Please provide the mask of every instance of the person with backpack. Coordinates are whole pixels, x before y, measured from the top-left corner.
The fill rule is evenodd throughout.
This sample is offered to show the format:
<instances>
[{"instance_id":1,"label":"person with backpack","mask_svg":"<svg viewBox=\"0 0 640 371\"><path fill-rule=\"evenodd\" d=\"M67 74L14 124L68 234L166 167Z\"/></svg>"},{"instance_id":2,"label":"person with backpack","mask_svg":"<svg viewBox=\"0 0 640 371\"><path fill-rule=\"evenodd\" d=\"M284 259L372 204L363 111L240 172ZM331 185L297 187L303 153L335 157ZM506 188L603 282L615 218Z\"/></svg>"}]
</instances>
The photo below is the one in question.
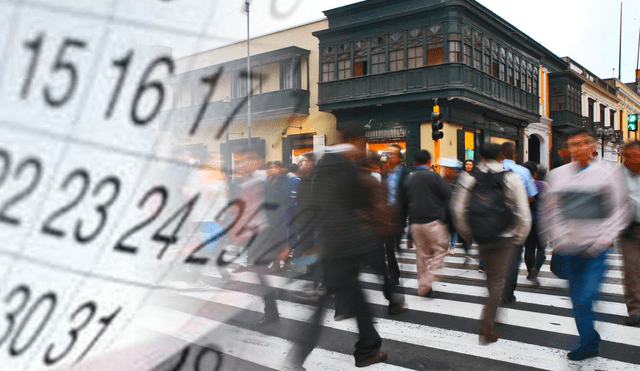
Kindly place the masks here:
<instances>
[{"instance_id":1,"label":"person with backpack","mask_svg":"<svg viewBox=\"0 0 640 371\"><path fill-rule=\"evenodd\" d=\"M482 162L477 164L477 172L471 173L461 172L450 203L453 221L457 231L466 240L474 240L478 243L486 274L489 296L486 301L479 327L479 340L481 344L488 344L499 340L494 328L496 313L501 301L507 270L507 266L515 246L522 245L528 234L531 226L531 215L524 186L517 174L504 170L501 163L496 161L501 151L500 144L486 143L481 152Z\"/></svg>"}]
</instances>

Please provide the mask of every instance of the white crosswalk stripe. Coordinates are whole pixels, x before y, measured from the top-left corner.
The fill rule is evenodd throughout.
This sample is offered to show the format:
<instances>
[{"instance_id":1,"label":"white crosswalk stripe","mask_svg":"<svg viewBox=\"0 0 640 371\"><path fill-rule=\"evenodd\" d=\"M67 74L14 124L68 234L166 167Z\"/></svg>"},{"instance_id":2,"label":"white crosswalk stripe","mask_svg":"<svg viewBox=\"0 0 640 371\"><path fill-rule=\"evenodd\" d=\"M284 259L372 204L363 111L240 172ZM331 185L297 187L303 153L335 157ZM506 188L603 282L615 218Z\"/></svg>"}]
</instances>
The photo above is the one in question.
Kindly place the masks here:
<instances>
[{"instance_id":1,"label":"white crosswalk stripe","mask_svg":"<svg viewBox=\"0 0 640 371\"><path fill-rule=\"evenodd\" d=\"M640 367L640 328L622 325L627 314L622 295L620 254L609 254L608 262L610 269L601 290L604 295L594 308L599 316L596 326L603 339L600 357L578 362L569 361L566 356L568 350L576 346L577 334L566 282L555 277L548 269L549 258L541 271L538 284L525 280L526 270L523 263L516 292L517 305L499 309L497 333L503 331L509 335L488 346L479 345L476 328L487 292L484 282L485 276L477 271L477 260L466 266L462 248L457 248L457 255L448 256L439 281L434 286L434 298L418 297L414 250L403 249L398 255L402 275L399 288L405 291L409 311L396 316L384 315L376 319L376 327L383 339L383 347L389 351L387 363L370 366L370 370L396 370L429 369L428 360L436 351L452 361L452 369L476 369L477 364L488 365L489 369L519 370L525 369L564 370L628 370ZM281 321L270 330L263 330L253 327L253 321L261 316L264 306L257 276L251 272L235 274L233 282L225 284L217 270L213 269L203 273L201 280L210 283L209 287L199 289L183 282L174 282L176 290L160 293L155 305L146 308L141 316L144 327L196 344L204 345L215 341L222 352L256 365L256 369L283 369L286 355L296 334L288 334L284 329L305 323L313 313L314 307L297 299L289 293L300 293L309 285L308 281L281 275L268 276L268 285L280 290L278 305ZM344 370L355 369L351 354L358 330L354 320L337 322L333 320L334 311L327 307L322 327L331 332L331 339L315 349L305 363L306 370ZM360 275L368 302L375 307L385 309L388 304L379 288L380 277L366 271ZM192 300L196 308L186 310L175 303ZM209 304L225 313L203 311Z\"/></svg>"}]
</instances>

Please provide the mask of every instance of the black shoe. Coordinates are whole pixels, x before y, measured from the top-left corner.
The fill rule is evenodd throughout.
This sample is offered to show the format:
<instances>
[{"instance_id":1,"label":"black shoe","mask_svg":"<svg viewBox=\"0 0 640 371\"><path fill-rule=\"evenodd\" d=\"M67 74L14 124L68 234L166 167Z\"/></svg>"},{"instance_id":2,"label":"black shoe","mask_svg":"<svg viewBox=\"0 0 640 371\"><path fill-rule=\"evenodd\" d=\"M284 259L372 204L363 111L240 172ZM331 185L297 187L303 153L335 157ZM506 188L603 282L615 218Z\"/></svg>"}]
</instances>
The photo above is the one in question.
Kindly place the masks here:
<instances>
[{"instance_id":1,"label":"black shoe","mask_svg":"<svg viewBox=\"0 0 640 371\"><path fill-rule=\"evenodd\" d=\"M538 269L534 268L533 267L526 278L527 280L531 281L535 281L537 278L539 272Z\"/></svg>"},{"instance_id":2,"label":"black shoe","mask_svg":"<svg viewBox=\"0 0 640 371\"><path fill-rule=\"evenodd\" d=\"M260 327L264 327L279 321L279 314L275 313L277 314L265 314L256 324L256 326Z\"/></svg>"},{"instance_id":3,"label":"black shoe","mask_svg":"<svg viewBox=\"0 0 640 371\"><path fill-rule=\"evenodd\" d=\"M354 318L354 315L348 312L347 313L341 314L335 314L334 316L334 320L338 322L341 321L348 319Z\"/></svg>"},{"instance_id":4,"label":"black shoe","mask_svg":"<svg viewBox=\"0 0 640 371\"><path fill-rule=\"evenodd\" d=\"M508 305L513 303L517 301L517 298L513 295L509 295L511 296L502 299L502 304Z\"/></svg>"},{"instance_id":5,"label":"black shoe","mask_svg":"<svg viewBox=\"0 0 640 371\"><path fill-rule=\"evenodd\" d=\"M640 315L631 315L625 320L625 324L629 326L636 326L640 324Z\"/></svg>"},{"instance_id":6,"label":"black shoe","mask_svg":"<svg viewBox=\"0 0 640 371\"><path fill-rule=\"evenodd\" d=\"M581 347L577 349L568 353L568 358L571 360L578 361L598 356L599 354L598 350L590 350Z\"/></svg>"},{"instance_id":7,"label":"black shoe","mask_svg":"<svg viewBox=\"0 0 640 371\"><path fill-rule=\"evenodd\" d=\"M389 304L388 310L388 314L391 315L395 315L401 313L402 313L408 310L406 306L404 305L404 301L402 301L398 303L393 303Z\"/></svg>"}]
</instances>

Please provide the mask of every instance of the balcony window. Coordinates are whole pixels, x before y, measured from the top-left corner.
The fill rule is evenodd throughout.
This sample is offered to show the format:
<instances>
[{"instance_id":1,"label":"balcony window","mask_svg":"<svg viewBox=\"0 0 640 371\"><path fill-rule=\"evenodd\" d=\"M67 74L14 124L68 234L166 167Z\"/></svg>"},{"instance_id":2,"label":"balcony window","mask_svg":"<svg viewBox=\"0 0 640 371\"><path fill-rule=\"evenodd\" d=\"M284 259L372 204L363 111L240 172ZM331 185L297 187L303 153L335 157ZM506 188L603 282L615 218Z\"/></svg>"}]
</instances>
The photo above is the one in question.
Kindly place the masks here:
<instances>
[{"instance_id":1,"label":"balcony window","mask_svg":"<svg viewBox=\"0 0 640 371\"><path fill-rule=\"evenodd\" d=\"M424 56L423 49L424 45L423 38L423 31L420 29L415 29L408 32L408 47L407 51L408 57L408 68L413 68L422 67L424 64Z\"/></svg>"},{"instance_id":2,"label":"balcony window","mask_svg":"<svg viewBox=\"0 0 640 371\"><path fill-rule=\"evenodd\" d=\"M368 74L367 64L368 62L368 42L364 40L359 40L354 43L354 77L358 77L363 76Z\"/></svg>"},{"instance_id":3,"label":"balcony window","mask_svg":"<svg viewBox=\"0 0 640 371\"><path fill-rule=\"evenodd\" d=\"M491 42L491 47L492 67L492 76L496 78L499 78L499 74L498 53L498 47L496 43L495 42Z\"/></svg>"},{"instance_id":4,"label":"balcony window","mask_svg":"<svg viewBox=\"0 0 640 371\"><path fill-rule=\"evenodd\" d=\"M533 68L533 92L534 95L538 96L539 91L538 78L539 69L535 66Z\"/></svg>"},{"instance_id":5,"label":"balcony window","mask_svg":"<svg viewBox=\"0 0 640 371\"><path fill-rule=\"evenodd\" d=\"M472 66L472 35L470 29L464 25L463 30L463 45L464 63L470 66Z\"/></svg>"},{"instance_id":6,"label":"balcony window","mask_svg":"<svg viewBox=\"0 0 640 371\"><path fill-rule=\"evenodd\" d=\"M512 85L514 84L513 73L514 69L513 68L513 56L511 52L507 52L507 82Z\"/></svg>"},{"instance_id":7,"label":"balcony window","mask_svg":"<svg viewBox=\"0 0 640 371\"><path fill-rule=\"evenodd\" d=\"M322 80L323 82L335 80L335 64L334 47L324 47L322 53Z\"/></svg>"},{"instance_id":8,"label":"balcony window","mask_svg":"<svg viewBox=\"0 0 640 371\"><path fill-rule=\"evenodd\" d=\"M434 25L429 27L427 31L427 65L434 65L444 63L444 47L443 32L442 27L438 25Z\"/></svg>"},{"instance_id":9,"label":"balcony window","mask_svg":"<svg viewBox=\"0 0 640 371\"><path fill-rule=\"evenodd\" d=\"M507 81L505 75L506 54L506 53L505 49L501 47L500 50L500 80L505 81Z\"/></svg>"},{"instance_id":10,"label":"balcony window","mask_svg":"<svg viewBox=\"0 0 640 371\"><path fill-rule=\"evenodd\" d=\"M483 52L484 50L483 56L484 72L488 74L491 74L491 57L490 40L485 36L483 40L484 40L483 47Z\"/></svg>"},{"instance_id":11,"label":"balcony window","mask_svg":"<svg viewBox=\"0 0 640 371\"><path fill-rule=\"evenodd\" d=\"M518 88L520 87L520 58L516 55L514 58L514 86Z\"/></svg>"},{"instance_id":12,"label":"balcony window","mask_svg":"<svg viewBox=\"0 0 640 371\"><path fill-rule=\"evenodd\" d=\"M477 32L473 32L473 41L474 53L473 58L474 56L474 67L479 70L482 70L482 41L481 34Z\"/></svg>"},{"instance_id":13,"label":"balcony window","mask_svg":"<svg viewBox=\"0 0 640 371\"><path fill-rule=\"evenodd\" d=\"M557 111L566 110L566 100L565 91L564 87L560 86L554 86L552 90L551 103L551 111Z\"/></svg>"},{"instance_id":14,"label":"balcony window","mask_svg":"<svg viewBox=\"0 0 640 371\"><path fill-rule=\"evenodd\" d=\"M371 74L377 74L386 72L386 67L385 69L386 61L385 52L386 42L383 37L377 37L372 39L371 44Z\"/></svg>"},{"instance_id":15,"label":"balcony window","mask_svg":"<svg viewBox=\"0 0 640 371\"><path fill-rule=\"evenodd\" d=\"M350 44L346 43L339 46L338 51L338 79L343 79L351 77L351 48Z\"/></svg>"},{"instance_id":16,"label":"balcony window","mask_svg":"<svg viewBox=\"0 0 640 371\"><path fill-rule=\"evenodd\" d=\"M522 60L521 63L520 68L521 66L521 84L520 88L524 90L526 90L527 72L527 65L526 61Z\"/></svg>"},{"instance_id":17,"label":"balcony window","mask_svg":"<svg viewBox=\"0 0 640 371\"><path fill-rule=\"evenodd\" d=\"M404 67L404 36L402 32L398 33L390 35L389 58L389 71L395 71L402 70Z\"/></svg>"},{"instance_id":18,"label":"balcony window","mask_svg":"<svg viewBox=\"0 0 640 371\"><path fill-rule=\"evenodd\" d=\"M461 37L460 33L451 32L449 35L449 39L448 43L449 49L449 62L461 62Z\"/></svg>"},{"instance_id":19,"label":"balcony window","mask_svg":"<svg viewBox=\"0 0 640 371\"><path fill-rule=\"evenodd\" d=\"M527 63L527 91L530 93L532 93L532 65L529 63Z\"/></svg>"},{"instance_id":20,"label":"balcony window","mask_svg":"<svg viewBox=\"0 0 640 371\"><path fill-rule=\"evenodd\" d=\"M571 112L579 114L581 114L581 94L579 90L572 86L568 86L568 95L570 104L569 108Z\"/></svg>"},{"instance_id":21,"label":"balcony window","mask_svg":"<svg viewBox=\"0 0 640 371\"><path fill-rule=\"evenodd\" d=\"M300 59L297 59L294 67L292 72L292 60L287 60L280 62L280 68L281 84L280 89L287 89L300 88L301 84L301 78L300 74L301 72Z\"/></svg>"},{"instance_id":22,"label":"balcony window","mask_svg":"<svg viewBox=\"0 0 640 371\"><path fill-rule=\"evenodd\" d=\"M247 78L248 77L242 76L246 74L246 70L239 70L236 74L234 79L235 83L234 84L234 88L232 92L232 97L243 97L247 95Z\"/></svg>"}]
</instances>

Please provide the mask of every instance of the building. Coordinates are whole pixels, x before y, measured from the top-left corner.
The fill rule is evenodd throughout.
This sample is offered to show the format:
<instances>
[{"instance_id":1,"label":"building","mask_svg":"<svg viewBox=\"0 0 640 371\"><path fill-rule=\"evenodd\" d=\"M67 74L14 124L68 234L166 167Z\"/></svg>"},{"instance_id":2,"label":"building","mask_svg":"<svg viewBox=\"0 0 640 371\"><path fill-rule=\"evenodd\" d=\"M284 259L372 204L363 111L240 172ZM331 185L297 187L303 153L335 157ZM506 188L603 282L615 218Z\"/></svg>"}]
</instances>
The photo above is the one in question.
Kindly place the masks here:
<instances>
[{"instance_id":1,"label":"building","mask_svg":"<svg viewBox=\"0 0 640 371\"><path fill-rule=\"evenodd\" d=\"M327 29L314 32L319 41L320 62L319 69L318 103L320 110L335 115L337 128L366 127L370 147L378 148L377 143L397 142L406 146L409 164L416 150L428 149L437 157L478 158L478 144L486 140L499 143L510 140L516 144L520 159L525 159L524 146L539 146L528 150L546 161L549 149L549 121L553 115L541 115L540 75L565 70L567 63L489 10L473 0L436 1L432 0L371 0L325 11L329 24ZM431 114L437 103L444 118L444 138L436 143L431 139ZM525 127L536 122L539 127L530 132L535 139L526 141Z\"/></svg>"},{"instance_id":2,"label":"building","mask_svg":"<svg viewBox=\"0 0 640 371\"><path fill-rule=\"evenodd\" d=\"M317 109L318 43L311 33L327 28L328 21L321 20L255 38L250 40L251 85L253 89L251 100L251 126L248 125L247 76L247 42L240 42L207 51L175 61L175 73L164 80L167 91L174 92L164 112L165 129L168 133L165 148L203 148L208 156L223 159L224 166L232 173L247 152L255 152L268 161L281 161L286 165L296 161L300 154L337 140L334 116ZM187 134L197 121L197 130L194 136ZM251 129L251 148L247 139Z\"/></svg>"}]
</instances>

